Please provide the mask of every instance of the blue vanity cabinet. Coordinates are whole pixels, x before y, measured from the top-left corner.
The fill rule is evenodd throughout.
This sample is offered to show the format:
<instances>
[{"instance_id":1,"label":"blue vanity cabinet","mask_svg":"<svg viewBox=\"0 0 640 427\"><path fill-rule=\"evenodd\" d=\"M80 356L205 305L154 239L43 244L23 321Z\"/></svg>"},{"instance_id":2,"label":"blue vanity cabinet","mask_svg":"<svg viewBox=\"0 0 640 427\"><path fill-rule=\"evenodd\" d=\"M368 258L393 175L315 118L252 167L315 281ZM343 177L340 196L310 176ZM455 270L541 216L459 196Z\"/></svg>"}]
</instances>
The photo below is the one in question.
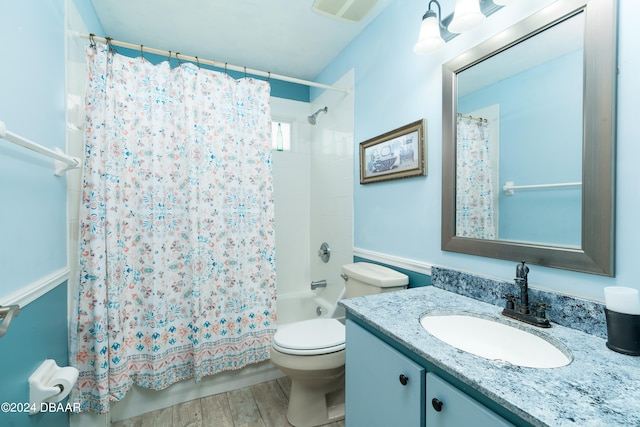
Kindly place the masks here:
<instances>
[{"instance_id":1,"label":"blue vanity cabinet","mask_svg":"<svg viewBox=\"0 0 640 427\"><path fill-rule=\"evenodd\" d=\"M463 426L486 427L505 427L513 425L445 381L433 373L429 372L426 376L426 427L456 427Z\"/></svg>"},{"instance_id":2,"label":"blue vanity cabinet","mask_svg":"<svg viewBox=\"0 0 640 427\"><path fill-rule=\"evenodd\" d=\"M427 361L417 357L411 357L413 353L390 338L349 317L347 312L346 329L346 409L345 419L346 427L387 427L391 426L414 427L458 427L463 426L486 427L503 427L510 426L531 427L532 425L494 402Z\"/></svg>"},{"instance_id":3,"label":"blue vanity cabinet","mask_svg":"<svg viewBox=\"0 0 640 427\"><path fill-rule=\"evenodd\" d=\"M425 369L408 358L352 321L346 320L346 410L345 421L347 427L387 427L391 426L424 427L424 411Z\"/></svg>"}]
</instances>

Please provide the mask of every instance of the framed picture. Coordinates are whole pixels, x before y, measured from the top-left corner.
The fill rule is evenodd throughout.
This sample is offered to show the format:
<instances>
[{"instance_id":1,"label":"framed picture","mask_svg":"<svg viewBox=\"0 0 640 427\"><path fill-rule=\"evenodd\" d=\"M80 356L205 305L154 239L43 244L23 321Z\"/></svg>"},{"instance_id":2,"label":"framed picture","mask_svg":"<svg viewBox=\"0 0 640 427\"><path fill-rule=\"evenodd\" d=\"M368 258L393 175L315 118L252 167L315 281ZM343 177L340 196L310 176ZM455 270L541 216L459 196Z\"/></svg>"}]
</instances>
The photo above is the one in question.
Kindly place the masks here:
<instances>
[{"instance_id":1,"label":"framed picture","mask_svg":"<svg viewBox=\"0 0 640 427\"><path fill-rule=\"evenodd\" d=\"M360 183L365 184L387 180L427 175L425 154L426 150L425 132L426 128L426 120L422 119L376 137L360 143Z\"/></svg>"}]
</instances>

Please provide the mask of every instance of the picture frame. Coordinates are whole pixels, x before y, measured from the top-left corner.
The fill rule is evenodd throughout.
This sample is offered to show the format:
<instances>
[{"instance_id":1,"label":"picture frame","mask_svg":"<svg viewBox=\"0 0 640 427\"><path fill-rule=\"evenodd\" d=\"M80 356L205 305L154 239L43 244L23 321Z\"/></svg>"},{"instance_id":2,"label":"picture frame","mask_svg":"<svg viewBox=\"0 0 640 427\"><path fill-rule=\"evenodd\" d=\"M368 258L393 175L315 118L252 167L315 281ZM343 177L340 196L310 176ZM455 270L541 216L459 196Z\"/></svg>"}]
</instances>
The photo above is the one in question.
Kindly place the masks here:
<instances>
[{"instance_id":1,"label":"picture frame","mask_svg":"<svg viewBox=\"0 0 640 427\"><path fill-rule=\"evenodd\" d=\"M426 158L426 119L421 119L361 143L359 148L360 158L360 184L364 184L411 177L427 175Z\"/></svg>"}]
</instances>

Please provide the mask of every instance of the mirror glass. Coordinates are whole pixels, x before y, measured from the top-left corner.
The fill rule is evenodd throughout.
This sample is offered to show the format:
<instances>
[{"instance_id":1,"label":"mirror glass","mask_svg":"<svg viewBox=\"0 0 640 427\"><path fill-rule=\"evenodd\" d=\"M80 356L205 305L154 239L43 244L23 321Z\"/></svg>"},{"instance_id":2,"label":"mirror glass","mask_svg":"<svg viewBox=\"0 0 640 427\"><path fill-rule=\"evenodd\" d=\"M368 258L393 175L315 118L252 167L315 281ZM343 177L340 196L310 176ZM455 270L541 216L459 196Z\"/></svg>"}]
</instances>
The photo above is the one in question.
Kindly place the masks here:
<instances>
[{"instance_id":1,"label":"mirror glass","mask_svg":"<svg viewBox=\"0 0 640 427\"><path fill-rule=\"evenodd\" d=\"M443 65L443 194L442 249L452 251L518 261L526 258L528 263L613 276L615 64L615 0L568 0L555 3Z\"/></svg>"},{"instance_id":2,"label":"mirror glass","mask_svg":"<svg viewBox=\"0 0 640 427\"><path fill-rule=\"evenodd\" d=\"M457 74L456 195L456 236L463 237L539 243L577 248L581 247L582 175L582 155L583 55L584 13L579 13Z\"/></svg>"}]
</instances>

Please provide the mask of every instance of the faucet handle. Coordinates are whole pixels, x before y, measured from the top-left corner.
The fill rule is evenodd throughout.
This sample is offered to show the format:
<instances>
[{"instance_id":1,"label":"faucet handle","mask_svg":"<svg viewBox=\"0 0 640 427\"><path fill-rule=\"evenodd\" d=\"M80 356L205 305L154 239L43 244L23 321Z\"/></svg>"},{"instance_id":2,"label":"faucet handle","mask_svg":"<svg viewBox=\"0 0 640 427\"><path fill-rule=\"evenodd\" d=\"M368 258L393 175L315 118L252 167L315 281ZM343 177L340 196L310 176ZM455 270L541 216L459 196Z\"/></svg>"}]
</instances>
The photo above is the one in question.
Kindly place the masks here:
<instances>
[{"instance_id":1,"label":"faucet handle","mask_svg":"<svg viewBox=\"0 0 640 427\"><path fill-rule=\"evenodd\" d=\"M533 302L531 306L537 318L545 319L546 317L546 309L552 308L550 304L538 302Z\"/></svg>"},{"instance_id":2,"label":"faucet handle","mask_svg":"<svg viewBox=\"0 0 640 427\"><path fill-rule=\"evenodd\" d=\"M515 304L516 296L513 294L505 294L501 296L503 297L502 298L507 300L506 304L506 308L510 310L514 310L515 308Z\"/></svg>"}]
</instances>

